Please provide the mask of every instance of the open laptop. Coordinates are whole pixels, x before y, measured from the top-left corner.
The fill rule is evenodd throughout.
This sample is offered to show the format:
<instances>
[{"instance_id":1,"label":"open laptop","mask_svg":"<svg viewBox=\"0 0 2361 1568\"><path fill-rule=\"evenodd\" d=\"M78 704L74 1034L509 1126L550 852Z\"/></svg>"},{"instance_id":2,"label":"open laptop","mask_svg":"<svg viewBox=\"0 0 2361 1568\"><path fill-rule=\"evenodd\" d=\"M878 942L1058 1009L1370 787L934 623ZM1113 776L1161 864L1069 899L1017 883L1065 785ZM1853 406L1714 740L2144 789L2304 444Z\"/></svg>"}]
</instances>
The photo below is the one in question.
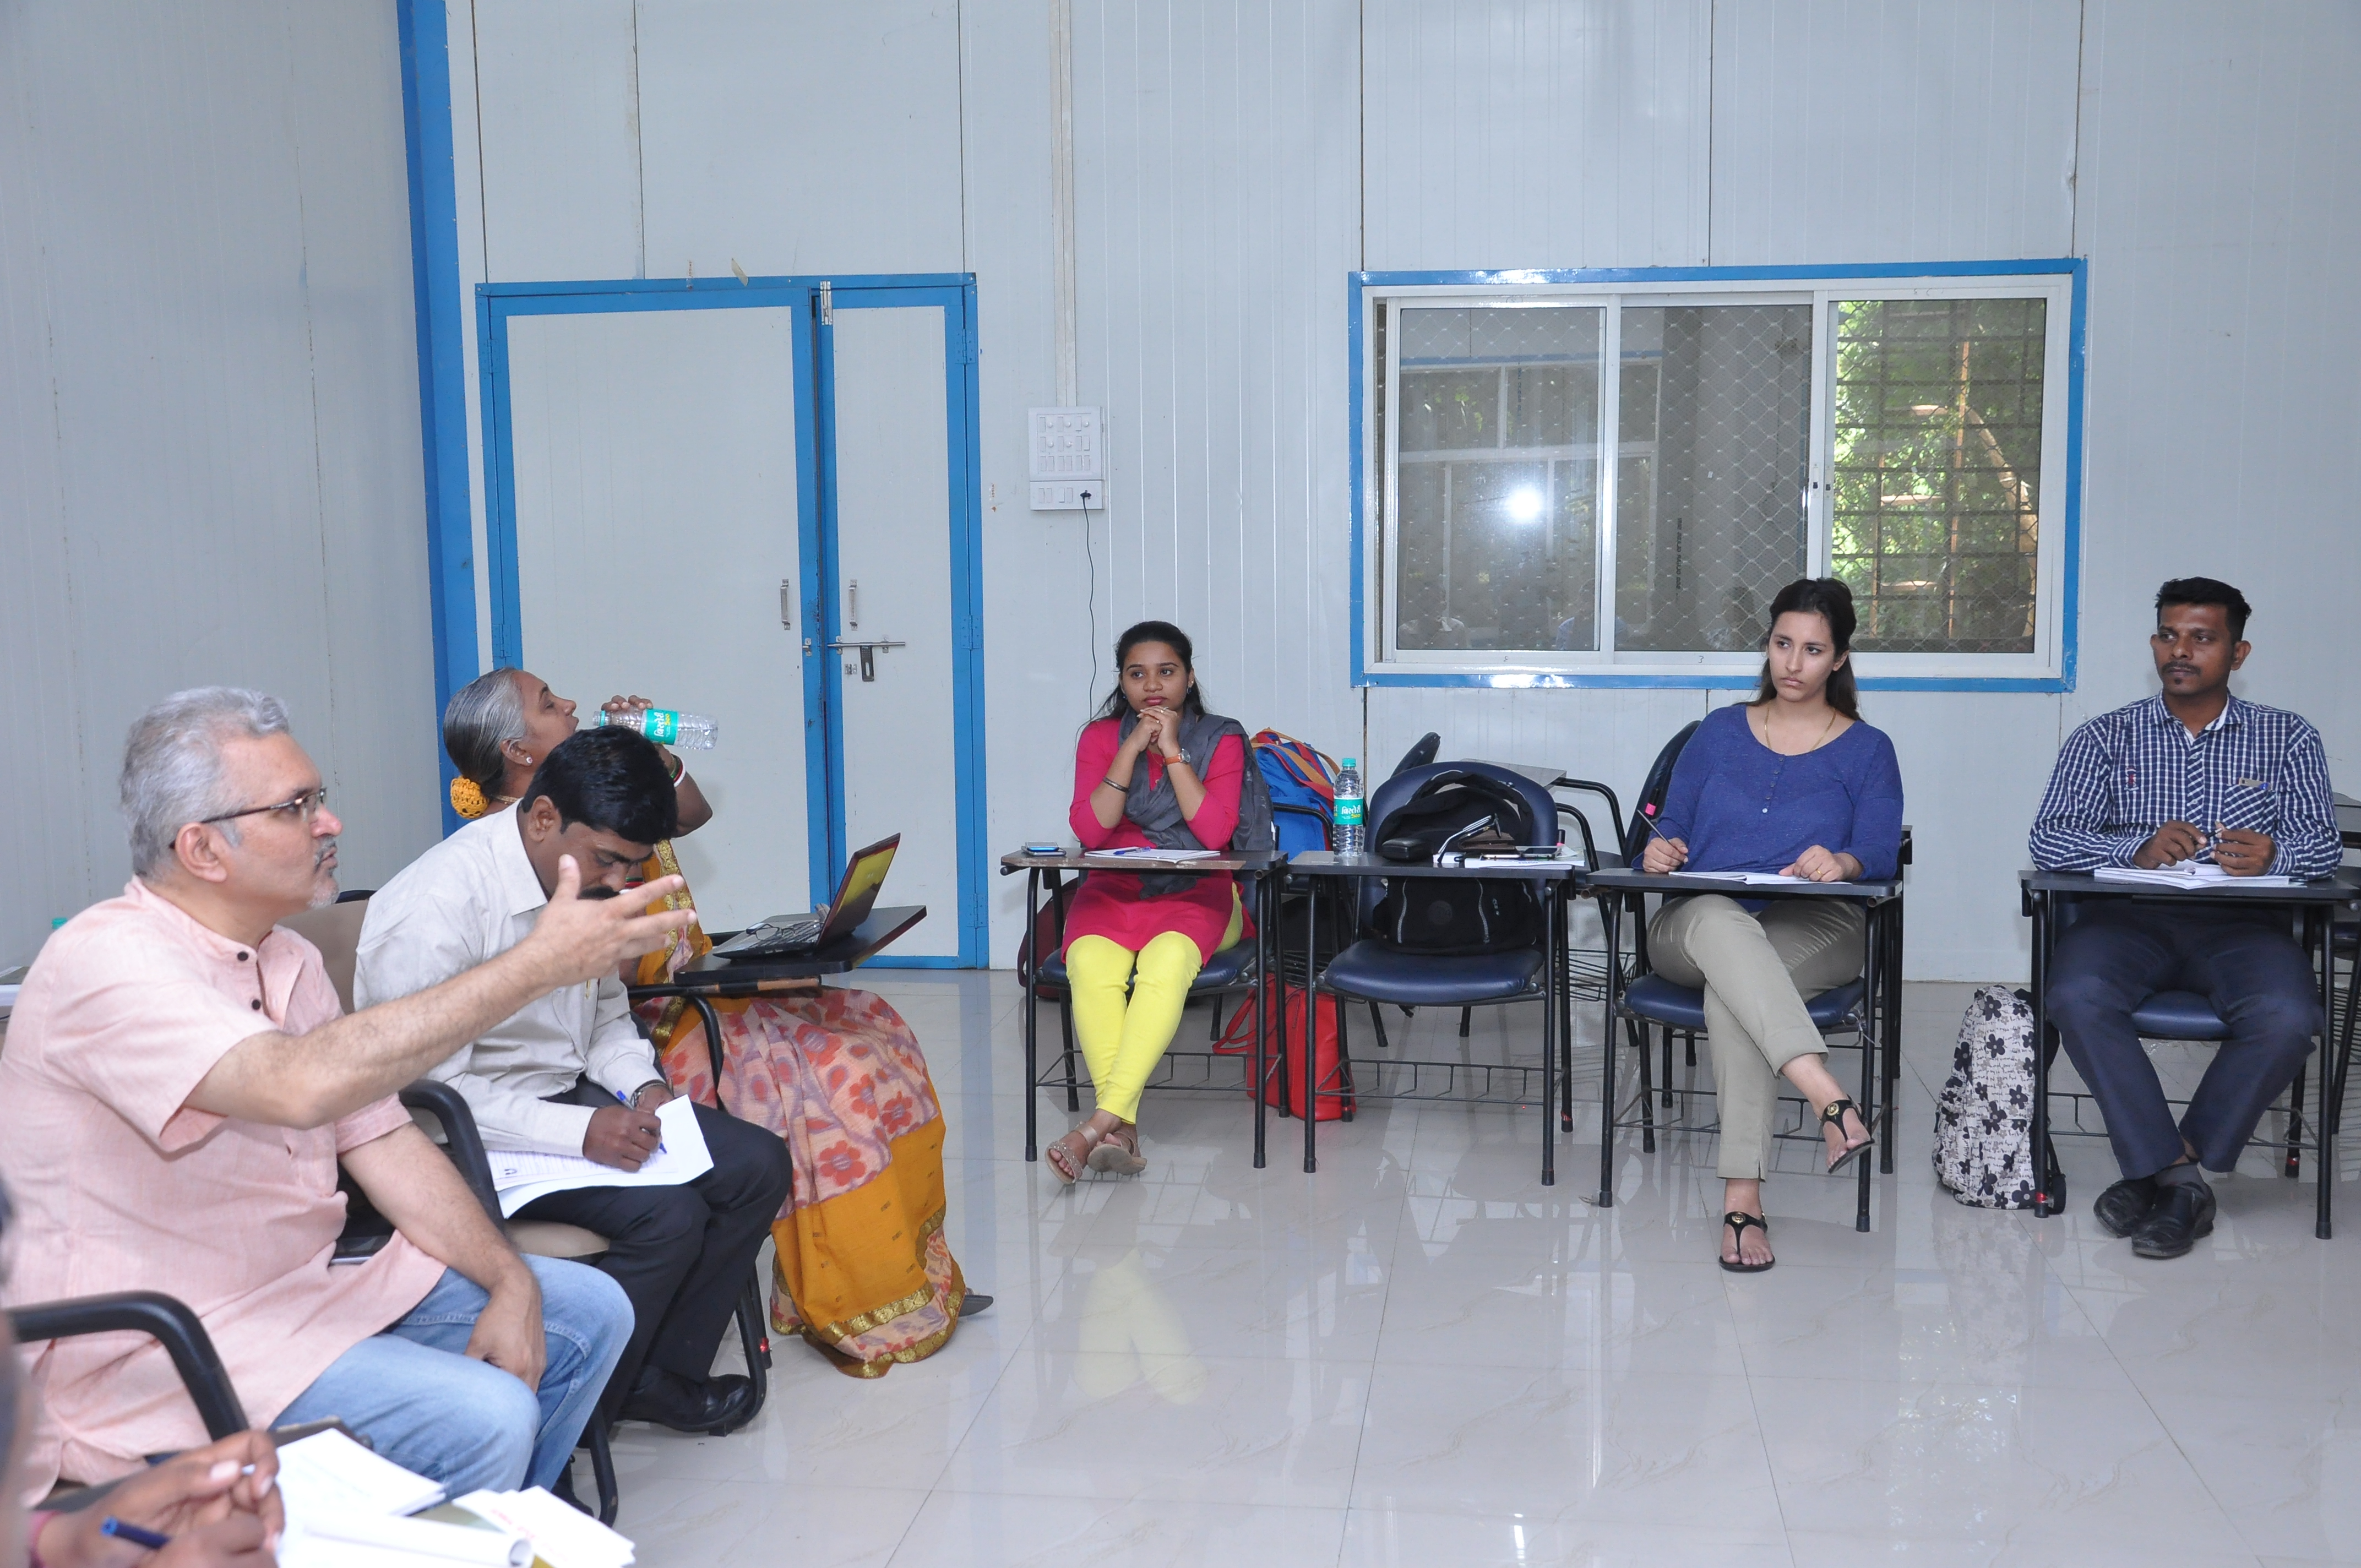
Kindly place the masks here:
<instances>
[{"instance_id":1,"label":"open laptop","mask_svg":"<svg viewBox=\"0 0 2361 1568\"><path fill-rule=\"evenodd\" d=\"M898 833L851 854L825 914L774 916L714 948L714 955L730 958L771 958L800 956L851 934L869 916L899 846Z\"/></svg>"}]
</instances>

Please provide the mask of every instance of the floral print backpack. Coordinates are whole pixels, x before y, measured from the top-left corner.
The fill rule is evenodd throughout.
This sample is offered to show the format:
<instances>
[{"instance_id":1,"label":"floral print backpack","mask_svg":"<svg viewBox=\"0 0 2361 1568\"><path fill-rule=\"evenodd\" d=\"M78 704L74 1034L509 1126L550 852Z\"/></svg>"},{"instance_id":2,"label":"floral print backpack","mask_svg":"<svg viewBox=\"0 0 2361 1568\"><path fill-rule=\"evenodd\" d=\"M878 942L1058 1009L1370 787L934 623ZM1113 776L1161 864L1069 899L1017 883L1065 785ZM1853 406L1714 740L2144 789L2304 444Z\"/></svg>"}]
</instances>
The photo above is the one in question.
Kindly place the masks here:
<instances>
[{"instance_id":1,"label":"floral print backpack","mask_svg":"<svg viewBox=\"0 0 2361 1568\"><path fill-rule=\"evenodd\" d=\"M2031 1146L2034 1026L2029 993L1992 983L1975 991L1959 1030L1952 1073L1938 1096L1933 1157L1938 1179L1960 1204L2003 1210L2030 1209L2036 1201L2035 1168Z\"/></svg>"}]
</instances>

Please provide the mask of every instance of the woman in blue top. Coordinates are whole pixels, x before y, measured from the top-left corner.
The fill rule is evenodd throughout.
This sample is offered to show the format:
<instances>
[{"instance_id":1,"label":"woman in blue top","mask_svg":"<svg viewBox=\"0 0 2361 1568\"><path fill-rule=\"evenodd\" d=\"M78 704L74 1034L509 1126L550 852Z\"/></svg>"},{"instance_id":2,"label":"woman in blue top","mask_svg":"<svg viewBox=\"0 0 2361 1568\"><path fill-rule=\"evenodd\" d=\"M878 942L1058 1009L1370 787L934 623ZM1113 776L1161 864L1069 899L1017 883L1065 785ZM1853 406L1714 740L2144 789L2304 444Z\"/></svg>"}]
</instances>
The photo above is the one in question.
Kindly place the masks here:
<instances>
[{"instance_id":1,"label":"woman in blue top","mask_svg":"<svg viewBox=\"0 0 2361 1568\"><path fill-rule=\"evenodd\" d=\"M1849 588L1830 578L1796 580L1774 598L1760 688L1754 699L1709 713L1680 755L1642 862L1644 872L1773 872L1821 882L1891 878L1898 867L1903 788L1889 737L1861 720L1848 652L1856 620ZM1850 981L1861 972L1864 915L1859 903L1828 899L1753 901L1703 895L1668 900L1648 930L1653 969L1675 982L1702 988L1720 1118L1719 1173L1726 1180L1721 1266L1733 1272L1759 1272L1773 1265L1761 1200L1780 1075L1818 1113L1833 1173L1869 1148L1872 1130L1825 1065L1825 1043L1807 1015L1805 998Z\"/></svg>"}]
</instances>

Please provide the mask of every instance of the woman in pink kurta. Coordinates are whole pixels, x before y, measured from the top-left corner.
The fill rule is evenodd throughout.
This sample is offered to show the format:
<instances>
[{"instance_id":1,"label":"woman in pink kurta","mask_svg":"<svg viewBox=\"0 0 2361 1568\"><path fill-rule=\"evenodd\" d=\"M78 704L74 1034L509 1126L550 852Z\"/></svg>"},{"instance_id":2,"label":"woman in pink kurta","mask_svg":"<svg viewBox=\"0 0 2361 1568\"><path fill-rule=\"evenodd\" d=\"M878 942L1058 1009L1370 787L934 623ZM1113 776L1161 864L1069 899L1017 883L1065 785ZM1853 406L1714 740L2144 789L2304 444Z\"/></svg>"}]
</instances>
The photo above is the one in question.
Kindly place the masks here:
<instances>
[{"instance_id":1,"label":"woman in pink kurta","mask_svg":"<svg viewBox=\"0 0 2361 1568\"><path fill-rule=\"evenodd\" d=\"M1251 931L1231 875L1089 872L1066 916L1064 953L1076 1033L1094 1085L1098 1107L1086 1121L1049 1146L1046 1157L1063 1180L1073 1181L1082 1168L1132 1175L1145 1168L1135 1119L1141 1091L1176 1032L1191 983L1206 959ZM1225 850L1237 828L1247 744L1241 725L1205 712L1186 634L1166 622L1148 621L1126 630L1116 647L1119 688L1078 740L1071 825L1084 850L1148 847Z\"/></svg>"}]
</instances>

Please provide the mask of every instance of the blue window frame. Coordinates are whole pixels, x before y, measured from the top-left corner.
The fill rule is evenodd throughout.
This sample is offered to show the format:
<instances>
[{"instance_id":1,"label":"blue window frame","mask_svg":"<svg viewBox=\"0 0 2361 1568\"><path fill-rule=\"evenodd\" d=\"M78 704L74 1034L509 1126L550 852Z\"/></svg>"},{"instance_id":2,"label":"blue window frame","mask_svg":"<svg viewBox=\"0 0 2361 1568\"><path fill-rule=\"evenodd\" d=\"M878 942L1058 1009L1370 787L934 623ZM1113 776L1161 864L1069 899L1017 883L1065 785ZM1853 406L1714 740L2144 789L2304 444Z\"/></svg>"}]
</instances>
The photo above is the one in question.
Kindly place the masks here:
<instances>
[{"instance_id":1,"label":"blue window frame","mask_svg":"<svg viewBox=\"0 0 2361 1568\"><path fill-rule=\"evenodd\" d=\"M1751 681L1767 599L1792 576L1838 575L1852 585L1861 617L1855 664L1863 685L1881 689L2069 690L2075 682L2086 263L2059 260L1815 267L1353 273L1348 287L1354 521L1353 676L1360 685L1728 687Z\"/></svg>"}]
</instances>

